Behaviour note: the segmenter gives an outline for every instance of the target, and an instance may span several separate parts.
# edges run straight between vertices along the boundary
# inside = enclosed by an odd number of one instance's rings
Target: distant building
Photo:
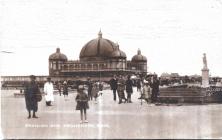
[[[172,74],[166,73],[162,73],[160,77],[163,79],[173,79],[180,78],[180,75],[177,73],[170,73]]]
[[[160,77],[162,78],[160,79],[170,79],[171,77],[172,76],[168,73],[162,73]]]
[[[93,80],[109,81],[114,74],[119,75],[119,74],[124,75],[132,74],[135,75],[147,75],[147,58],[141,54],[141,50],[139,48],[136,55],[134,55],[131,60],[127,60],[126,54],[120,49],[118,44],[111,41],[102,37],[102,32],[100,31],[97,38],[93,39],[85,44],[82,48],[79,55],[79,60],[68,60],[67,56],[61,52],[60,48],[57,48],[55,53],[51,54],[49,57],[48,61],[49,77],[50,75],[55,84],[60,81],[66,80],[73,85],[73,82],[85,81],[89,76]],[[7,88],[16,87],[23,88],[23,84],[29,80],[29,76],[1,76],[1,81],[2,87]],[[48,75],[42,76],[36,76],[38,82],[42,87]]]
[[[130,74],[147,74],[147,58],[141,54],[141,50],[140,52],[139,48],[137,54],[132,57],[132,59],[127,61],[127,57],[125,53],[120,49],[118,44],[111,41],[102,37],[102,33],[101,30],[98,34],[98,38],[93,39],[85,44],[82,48],[79,56],[79,60],[75,60],[73,61],[68,59],[65,54],[61,54],[60,48],[57,48],[56,52],[50,55],[48,60],[49,62],[49,75],[53,77],[80,77],[105,78],[109,78],[116,74],[121,74],[125,75]]]

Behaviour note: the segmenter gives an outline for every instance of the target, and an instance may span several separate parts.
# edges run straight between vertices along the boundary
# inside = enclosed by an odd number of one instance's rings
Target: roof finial
[[[138,55],[141,55],[141,51],[138,47]]]
[[[56,53],[60,53],[60,48],[57,48],[56,51]]]
[[[116,42],[116,46],[117,50],[119,50],[119,46],[118,42]]]
[[[102,36],[101,27],[100,30],[98,34],[98,37],[101,38],[102,38]]]

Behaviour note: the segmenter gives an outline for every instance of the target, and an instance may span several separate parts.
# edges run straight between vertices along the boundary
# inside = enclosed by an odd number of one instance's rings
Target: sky
[[[127,56],[127,60],[131,60],[132,57],[137,54],[137,50],[140,49],[143,55],[148,58],[148,72],[160,74],[164,72],[173,73],[178,73],[181,75],[192,75],[196,74],[201,75],[201,70],[203,67],[202,57],[204,52],[206,54],[211,76],[222,76],[222,0],[0,0],[0,60],[0,72],[2,76],[7,75],[48,75],[48,59],[49,55],[55,52],[58,46],[62,53],[66,55],[70,61],[79,59],[79,54],[83,46],[90,40],[97,38],[100,28],[104,36],[103,37],[119,44],[120,49],[125,52]],[[5,53],[4,51],[14,52],[12,53]]]

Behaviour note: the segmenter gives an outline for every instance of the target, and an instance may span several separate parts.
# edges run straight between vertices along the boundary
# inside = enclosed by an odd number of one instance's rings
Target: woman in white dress
[[[45,97],[46,102],[46,106],[51,106],[53,101],[54,101],[53,91],[54,91],[53,87],[53,83],[51,82],[51,78],[49,77],[48,76],[47,81],[44,85],[44,93],[46,94]]]

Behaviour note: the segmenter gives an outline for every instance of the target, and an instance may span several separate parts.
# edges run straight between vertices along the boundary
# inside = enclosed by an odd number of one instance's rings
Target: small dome
[[[102,39],[102,34],[101,30],[98,34],[98,38],[94,39],[90,41],[85,45],[83,47],[80,53],[80,60],[82,59],[89,60],[93,60],[90,58],[98,58],[98,59],[110,57],[111,53],[115,50],[116,46],[115,43],[107,39],[103,38]]]
[[[54,53],[49,56],[49,60],[62,60],[67,61],[67,59],[66,55],[65,55],[60,52],[60,48],[57,48],[55,53]]]
[[[126,54],[122,51],[119,49],[119,45],[117,43],[116,48],[112,53],[111,56],[113,58],[126,58]]]
[[[139,48],[138,51],[137,55],[134,55],[132,59],[132,62],[147,62],[147,58],[145,56],[141,55],[141,52]]]

